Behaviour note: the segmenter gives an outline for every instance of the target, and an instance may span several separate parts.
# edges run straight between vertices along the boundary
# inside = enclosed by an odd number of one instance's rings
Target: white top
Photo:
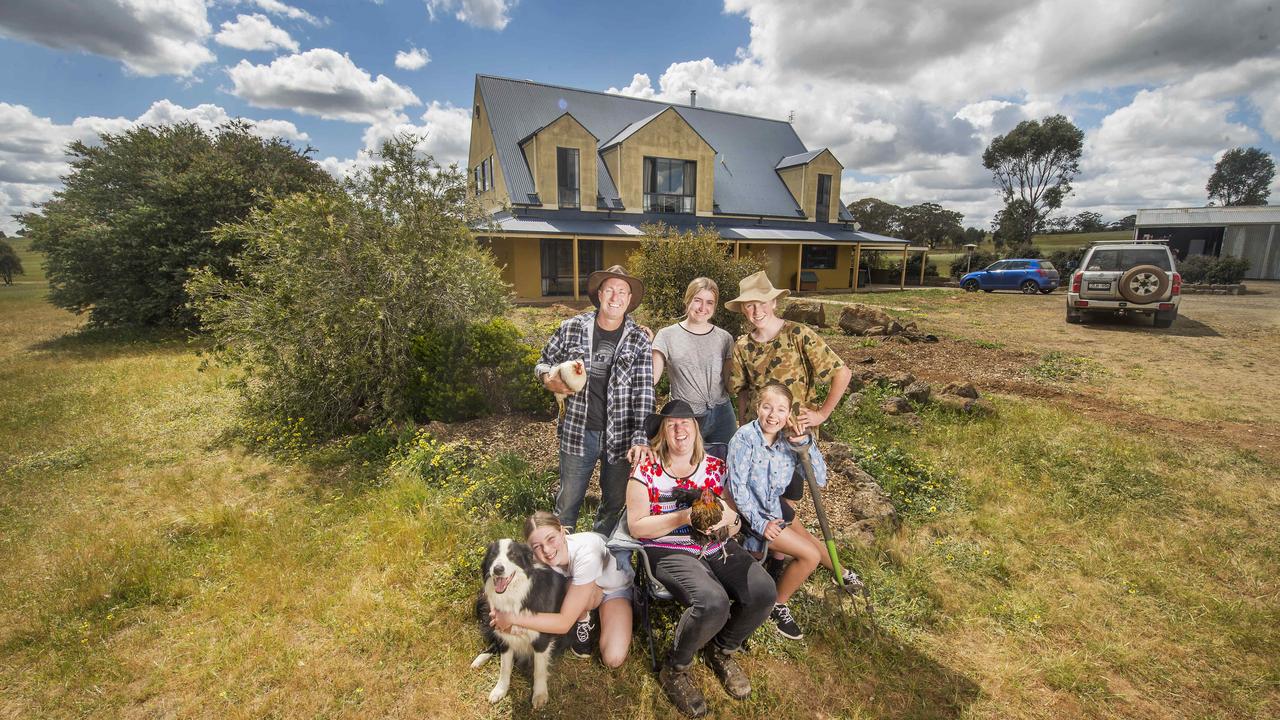
[[[606,594],[620,590],[631,585],[634,573],[629,565],[624,565],[624,569],[619,569],[619,564],[607,549],[605,538],[597,533],[588,531],[567,535],[566,544],[571,558],[569,568],[552,567],[559,573],[569,578],[573,585],[597,584]]]

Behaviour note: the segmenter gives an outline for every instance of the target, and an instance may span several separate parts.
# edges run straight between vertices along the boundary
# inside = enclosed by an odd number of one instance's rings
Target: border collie
[[[482,565],[483,588],[476,602],[476,616],[489,649],[477,656],[470,666],[477,669],[490,658],[495,650],[501,655],[501,667],[498,681],[489,695],[489,702],[497,703],[508,693],[513,665],[516,660],[532,659],[533,681],[532,706],[540,709],[548,700],[547,679],[550,657],[560,637],[514,626],[511,632],[501,632],[489,625],[490,607],[506,613],[536,612],[558,612],[567,590],[567,580],[560,574],[537,562],[530,547],[510,539],[501,539],[490,543]]]

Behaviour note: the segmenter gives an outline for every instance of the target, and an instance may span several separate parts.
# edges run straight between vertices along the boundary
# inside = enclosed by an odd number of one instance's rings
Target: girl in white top
[[[578,657],[590,657],[592,629],[590,611],[598,608],[601,661],[608,667],[619,667],[626,659],[631,640],[632,617],[631,600],[633,572],[628,564],[620,565],[608,551],[603,536],[595,532],[567,533],[556,516],[540,510],[525,521],[524,535],[536,558],[569,579],[570,586],[558,613],[513,614],[491,611],[492,624],[504,632],[514,625],[545,633],[563,634],[572,630],[568,639],[571,651]]]

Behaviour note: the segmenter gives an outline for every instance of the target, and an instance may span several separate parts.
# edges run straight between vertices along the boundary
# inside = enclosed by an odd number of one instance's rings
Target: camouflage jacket
[[[753,399],[749,402],[747,415],[738,420],[744,424],[754,418],[754,394],[770,381],[777,381],[785,385],[794,395],[793,413],[803,407],[811,407],[818,386],[830,383],[835,372],[846,365],[843,361],[812,328],[801,323],[784,321],[783,327],[772,340],[757,343],[748,333],[738,338],[733,348],[731,373],[726,388],[731,394],[750,393]]]

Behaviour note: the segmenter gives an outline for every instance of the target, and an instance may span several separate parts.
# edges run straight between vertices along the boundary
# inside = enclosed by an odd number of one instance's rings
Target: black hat
[[[704,416],[696,414],[685,400],[674,399],[668,402],[661,411],[649,414],[644,421],[644,428],[647,436],[651,441],[655,438],[659,431],[662,421],[667,418],[691,418],[700,424]]]

